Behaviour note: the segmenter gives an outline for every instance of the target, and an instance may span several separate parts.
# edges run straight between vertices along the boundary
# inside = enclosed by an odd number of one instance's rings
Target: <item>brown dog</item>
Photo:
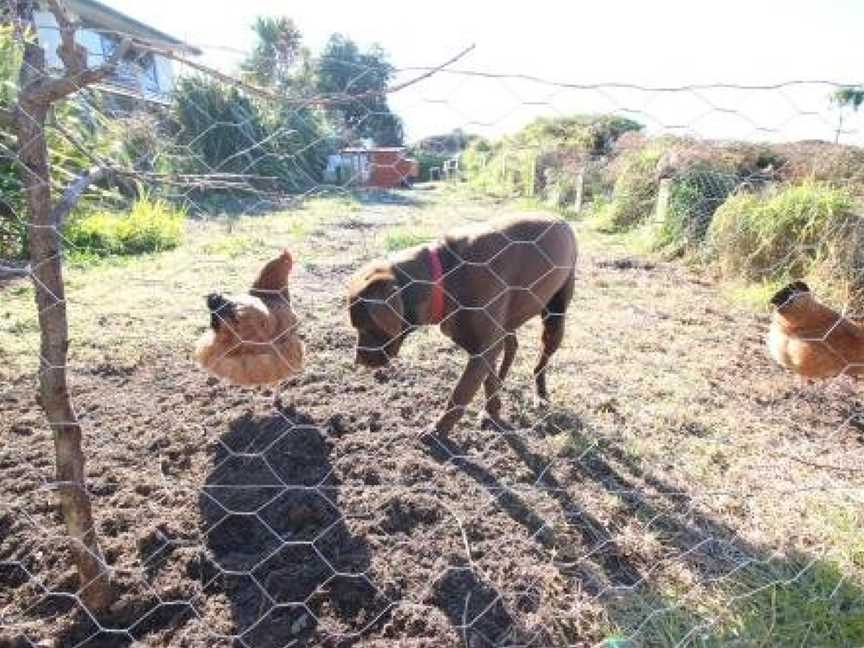
[[[393,260],[372,262],[356,274],[349,285],[350,319],[358,334],[356,363],[369,367],[385,366],[397,354],[407,334],[419,326],[440,324],[441,331],[471,355],[449,399],[447,409],[436,424],[435,433],[444,436],[452,429],[483,383],[486,397],[485,409],[490,421],[500,425],[501,400],[498,393],[514,359],[517,348],[516,329],[538,314],[543,317],[542,352],[534,371],[537,400],[547,401],[545,370],[550,357],[557,351],[563,338],[565,314],[573,294],[577,246],[573,230],[561,219],[534,215],[495,221],[482,229],[454,232],[439,245],[408,249]],[[503,350],[503,359],[496,374],[496,362]]]

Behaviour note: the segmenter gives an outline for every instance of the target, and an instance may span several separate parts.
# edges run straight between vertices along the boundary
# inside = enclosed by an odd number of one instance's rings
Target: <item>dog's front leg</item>
[[[439,436],[446,436],[465,413],[467,407],[473,399],[489,372],[494,370],[497,353],[491,354],[480,354],[472,356],[469,360],[449,399],[446,411],[439,419],[435,427],[435,434]]]

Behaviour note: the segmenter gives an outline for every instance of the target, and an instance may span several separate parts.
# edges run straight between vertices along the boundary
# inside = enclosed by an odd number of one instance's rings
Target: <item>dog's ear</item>
[[[349,293],[349,303],[351,310],[352,323],[357,327],[364,328],[363,323],[371,323],[374,327],[392,337],[399,335],[403,329],[404,307],[398,284],[392,271],[388,268],[379,267],[361,274],[353,284]]]

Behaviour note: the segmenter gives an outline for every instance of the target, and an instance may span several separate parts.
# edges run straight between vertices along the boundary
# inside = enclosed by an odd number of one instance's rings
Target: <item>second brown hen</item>
[[[853,376],[864,374],[864,330],[860,324],[844,316],[818,301],[805,283],[796,280],[775,294],[769,302],[774,306],[767,342],[770,355],[778,364],[805,379],[820,379],[831,378],[842,374]]]

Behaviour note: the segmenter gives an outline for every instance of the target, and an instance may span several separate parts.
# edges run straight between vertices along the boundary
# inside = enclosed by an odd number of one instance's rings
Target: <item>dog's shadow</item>
[[[339,506],[339,486],[329,461],[330,447],[312,420],[300,414],[289,412],[266,417],[245,415],[231,423],[221,442],[200,497],[200,509],[209,552],[200,575],[210,594],[220,590],[230,599],[234,635],[241,635],[244,645],[265,648],[288,645],[319,645],[323,641],[341,645],[386,614],[387,604],[365,574],[369,566],[369,549],[363,538],[350,534]]]

